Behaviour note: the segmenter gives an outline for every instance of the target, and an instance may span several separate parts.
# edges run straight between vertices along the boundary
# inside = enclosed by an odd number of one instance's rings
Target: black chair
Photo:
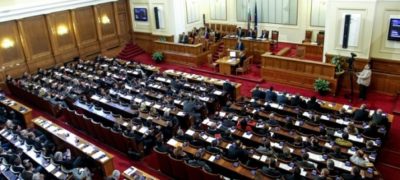
[[[183,180],[187,179],[187,176],[186,171],[181,171],[185,169],[185,165],[183,161],[175,158],[170,155],[167,157],[169,157],[170,163],[173,168],[172,169],[172,173],[174,178],[176,179]]]

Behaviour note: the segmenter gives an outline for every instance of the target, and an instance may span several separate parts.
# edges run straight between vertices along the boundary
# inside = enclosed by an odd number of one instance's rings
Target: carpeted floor
[[[126,156],[110,147],[88,136],[84,133],[76,130],[63,122],[64,117],[54,118],[47,114],[40,111],[33,107],[33,117],[43,116],[51,120],[57,124],[84,138],[90,142],[104,149],[114,155],[114,164],[116,169],[123,171],[130,166],[133,165],[144,170],[149,173],[161,179],[169,179],[168,177],[156,170],[158,166],[156,157],[153,153],[143,158],[139,161],[135,161],[131,160]],[[338,97],[327,96],[321,97],[315,92],[306,89],[268,82],[259,83],[261,87],[268,87],[273,86],[276,90],[289,92],[290,93],[298,93],[304,96],[317,96],[318,98],[334,102],[349,104],[353,106],[358,106],[363,103],[365,103],[371,108],[381,108],[386,112],[391,112],[394,106],[394,97],[389,96],[376,93],[368,93],[368,101],[361,101],[357,100],[350,104],[344,97],[342,92]],[[386,142],[379,159],[377,167],[385,179],[399,179],[396,177],[400,177],[400,152],[397,150],[400,149],[400,142],[397,140],[400,139],[400,120],[399,116],[396,116],[391,128],[389,138]],[[156,64],[151,60],[151,56],[147,54],[142,54],[135,57],[135,61],[147,64],[153,64],[161,67],[161,71],[168,69],[172,69],[197,74],[223,79],[228,79],[242,84],[241,93],[245,96],[250,96],[250,91],[257,83],[252,81],[248,81],[245,79],[253,79],[260,78],[259,74],[260,68],[256,66],[252,66],[251,73],[239,76],[241,79],[233,77],[228,78],[222,75],[218,75],[196,70],[197,69],[207,69],[212,71],[212,69],[208,67],[202,67],[192,68],[164,63]],[[16,99],[22,102],[25,102],[21,99]]]

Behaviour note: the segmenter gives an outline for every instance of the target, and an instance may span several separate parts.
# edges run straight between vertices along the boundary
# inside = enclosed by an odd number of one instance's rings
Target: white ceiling
[[[59,11],[94,5],[102,3],[111,2],[117,0],[0,0],[0,22],[24,18],[27,17],[34,16],[42,14],[46,14],[54,12]]]

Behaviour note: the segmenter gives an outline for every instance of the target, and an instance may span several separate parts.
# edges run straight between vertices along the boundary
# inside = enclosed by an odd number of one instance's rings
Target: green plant
[[[331,62],[331,63],[335,65],[335,71],[338,72],[342,72],[344,71],[343,67],[344,69],[343,65],[344,67],[344,58],[339,55],[336,55],[332,57]]]
[[[315,91],[322,92],[329,92],[331,89],[329,87],[330,82],[326,80],[318,78],[319,79],[316,79],[314,83],[314,87]]]
[[[155,62],[159,63],[163,61],[164,57],[163,53],[161,52],[155,52],[152,54],[152,58]]]

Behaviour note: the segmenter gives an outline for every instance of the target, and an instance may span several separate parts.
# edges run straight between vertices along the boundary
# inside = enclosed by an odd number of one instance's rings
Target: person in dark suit
[[[281,176],[281,172],[276,168],[276,160],[272,158],[271,158],[268,163],[268,167],[264,166],[262,167],[261,171],[265,174],[276,177],[280,177]]]
[[[307,102],[307,109],[311,110],[320,111],[321,107],[320,104],[315,100],[317,100],[315,96],[310,97],[312,98]]]
[[[179,43],[181,43],[185,44],[189,43],[189,37],[184,33],[186,32],[183,32],[180,41],[179,39]]]
[[[342,179],[345,180],[360,180],[365,178],[364,171],[360,172],[360,171],[359,167],[355,166],[353,166],[351,172],[349,173],[345,173],[341,175]]]
[[[290,152],[290,149],[286,146],[285,145],[282,149],[282,153],[279,153],[278,155],[278,159],[280,159],[286,161],[290,161],[292,160],[292,156]]]
[[[288,99],[286,95],[287,95],[286,92],[283,93],[277,96],[277,103],[281,105],[284,105],[288,103]]]
[[[245,47],[241,40],[238,38],[237,43],[235,47],[235,50],[244,51],[245,49]]]
[[[306,179],[302,176],[301,175],[301,169],[298,167],[294,167],[292,171],[293,171],[292,174],[287,174],[282,178],[285,180],[304,180]]]
[[[267,92],[266,90],[266,95],[265,100],[269,102],[275,102],[277,98],[277,95],[275,91],[274,93],[274,88],[271,86]]]
[[[196,131],[193,135],[192,141],[191,139],[189,142],[190,144],[196,147],[203,147],[205,144],[204,143],[200,138],[200,134],[197,132]]]
[[[259,38],[262,39],[268,39],[269,34],[268,34],[267,30],[262,30],[261,35]]]
[[[383,115],[382,110],[383,109],[378,109],[372,116],[372,122],[377,125],[380,126],[382,125],[386,127],[388,126],[388,120],[387,116]]]
[[[306,148],[310,149],[309,150],[321,153],[323,152],[323,149],[319,144],[317,139],[313,137],[311,137],[310,146]]]
[[[236,34],[238,38],[243,37],[244,36],[244,32],[241,27],[238,27],[236,31]]]
[[[331,177],[335,177],[340,175],[340,172],[335,168],[335,164],[333,160],[332,159],[328,159],[330,160],[327,160],[327,168],[329,171],[329,176]]]
[[[207,132],[208,134],[213,135],[220,133],[219,129],[217,129],[217,125],[215,124],[213,124],[208,128]]]
[[[217,148],[218,142],[217,140],[213,140],[211,143],[211,145],[206,147],[207,151],[208,151],[214,154],[222,154],[223,151],[219,148],[218,147]]]
[[[267,120],[267,124],[270,126],[274,127],[279,126],[279,122],[275,119],[275,115],[276,114],[272,113],[269,115],[269,119]]]
[[[373,144],[373,141],[372,140],[368,140],[366,143],[366,147],[363,148],[363,151],[367,153],[367,154],[376,153],[377,149]]]
[[[265,94],[261,89],[260,91],[259,85],[258,83],[252,93],[252,97],[256,100],[263,99],[265,98]]]
[[[223,89],[226,93],[227,91],[228,97],[229,98],[233,98],[234,96],[234,92],[235,88],[228,79],[223,83]]]
[[[294,98],[293,96],[290,101],[290,105],[292,106],[296,106],[304,108],[306,105],[305,101],[301,98],[300,99],[300,95],[298,94],[296,94]]]
[[[311,163],[307,160],[309,160],[309,156],[308,153],[303,153],[301,157],[301,160],[298,162],[296,163],[301,167],[307,169],[315,169],[316,167],[315,168],[314,164]]]
[[[356,121],[362,122],[366,122],[368,121],[368,117],[369,113],[366,108],[366,105],[364,104],[362,104],[359,109],[357,109],[354,113],[353,119]]]
[[[256,39],[257,37],[257,32],[255,30],[251,29],[248,31],[248,35],[246,36],[253,38],[251,39]]]
[[[212,172],[212,171],[211,167],[207,164],[207,162],[201,160],[201,154],[200,152],[196,152],[192,159],[188,160],[187,163],[193,166],[198,167],[205,168],[203,169],[207,171],[208,172]]]
[[[348,157],[341,152],[341,148],[340,147],[336,145],[337,146],[333,146],[332,150],[334,151],[330,153],[327,155],[332,158],[339,159],[347,159]]]
[[[371,121],[370,120],[369,126],[369,128],[368,126],[365,130],[364,128],[363,135],[373,138],[377,138],[380,137],[380,134],[379,134],[377,125]]]

